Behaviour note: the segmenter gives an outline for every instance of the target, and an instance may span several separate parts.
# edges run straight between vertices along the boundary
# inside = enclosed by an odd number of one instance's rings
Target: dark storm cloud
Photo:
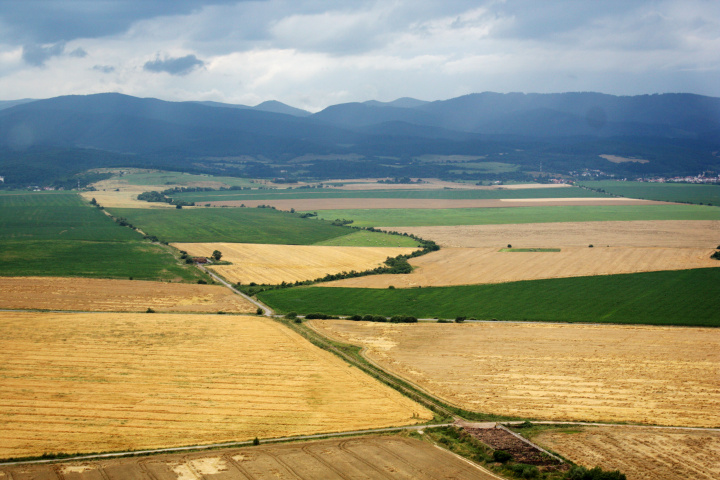
[[[204,66],[204,62],[196,57],[195,55],[187,55],[187,56],[175,58],[167,58],[162,60],[158,58],[156,60],[146,62],[144,66],[144,70],[157,73],[164,72],[173,75],[186,75],[197,68]]]
[[[119,33],[126,31],[131,24],[136,21],[165,15],[186,14],[199,9],[206,5],[230,4],[239,3],[240,0],[150,0],[139,1],[123,0],[75,0],[71,1],[57,0],[8,0],[0,2],[0,23],[4,28],[0,27],[0,40],[40,44],[66,42],[79,38],[96,38]]]
[[[23,60],[27,63],[34,66],[43,66],[47,60],[53,57],[61,55],[64,52],[65,46],[64,42],[60,42],[52,45],[40,45],[32,44],[23,46],[22,55]]]

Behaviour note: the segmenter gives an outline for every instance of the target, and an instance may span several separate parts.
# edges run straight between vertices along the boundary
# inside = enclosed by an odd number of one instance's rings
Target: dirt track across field
[[[670,247],[713,248],[720,244],[720,221],[628,221],[574,222],[488,225],[413,227],[391,227],[392,230],[414,234],[420,237],[433,240],[443,247],[501,247],[511,244],[515,247],[575,247],[593,245],[597,247],[601,246],[624,247]]]
[[[599,466],[607,470],[619,470],[627,476],[628,480],[712,480],[720,478],[720,433],[705,431],[642,429],[618,426],[610,427],[573,427],[546,431],[534,436],[533,440],[577,463],[590,468]]]
[[[216,285],[183,284],[130,280],[42,277],[0,277],[0,309],[29,309],[135,312],[145,312],[149,307],[158,312],[184,312],[215,313],[219,311],[230,313],[255,313],[256,307],[238,295],[233,294],[224,287]]]
[[[310,323],[320,332],[340,341],[365,347],[367,356],[384,368],[407,379],[451,403],[469,410],[505,415],[560,421],[624,422],[664,425],[715,427],[720,426],[720,385],[717,374],[720,369],[720,329],[636,326],[491,323],[453,324],[422,323],[410,325],[328,320]]]
[[[562,206],[647,205],[668,204],[664,202],[623,198],[588,198],[495,199],[408,199],[386,198],[335,198],[246,200],[230,201],[198,202],[204,204],[208,203],[212,206],[238,207],[243,204],[247,207],[256,207],[260,205],[271,205],[281,210],[312,211],[334,209],[443,209],[466,208],[494,208],[544,206]]]
[[[567,247],[558,252],[503,252],[498,248],[444,248],[426,255],[410,259],[409,263],[415,267],[411,274],[386,274],[344,279],[321,284],[322,287],[386,288],[393,286],[399,288],[409,288],[421,286],[440,286],[502,283],[515,281],[645,272],[720,267],[720,262],[710,258],[715,250],[708,248],[693,248],[581,247]]]

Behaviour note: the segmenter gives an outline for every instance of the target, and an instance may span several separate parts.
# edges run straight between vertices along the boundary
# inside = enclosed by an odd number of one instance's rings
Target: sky
[[[720,0],[378,0],[231,0],[1,0],[0,5],[0,100],[111,92],[176,101],[203,100],[250,105],[273,99],[314,112],[333,104],[371,100],[390,101],[401,97],[440,100],[483,91],[539,93],[590,91],[621,95],[686,92],[720,97]]]

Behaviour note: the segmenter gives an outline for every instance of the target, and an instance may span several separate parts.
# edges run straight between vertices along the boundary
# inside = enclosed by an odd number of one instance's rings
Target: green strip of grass
[[[720,268],[701,269],[515,282],[502,284],[404,289],[376,289],[313,287],[303,287],[263,292],[257,296],[280,313],[295,311],[299,313],[319,312],[336,315],[370,314],[391,315],[411,315],[421,318],[452,318],[463,316],[470,318],[524,321],[594,322],[603,323],[702,326],[720,326]]]
[[[148,234],[157,236],[161,241],[172,242],[217,242],[308,245],[346,235],[355,231],[347,227],[334,226],[328,222],[315,219],[302,218],[298,215],[266,208],[219,208],[165,209],[114,209],[108,209],[114,216],[127,218],[132,224]]]
[[[186,201],[192,201],[200,203],[214,201],[273,200],[331,198],[378,198],[401,199],[515,199],[540,198],[606,197],[604,194],[575,187],[564,188],[542,188],[507,190],[503,189],[491,190],[464,189],[408,190],[389,189],[385,190],[360,190],[318,189],[288,189],[232,191],[188,192],[173,194],[173,198]]]
[[[595,189],[601,189],[610,194],[633,198],[673,202],[682,202],[720,206],[720,185],[709,185],[674,183],[621,182],[617,181],[589,181],[580,183],[580,185]]]
[[[356,230],[346,235],[315,243],[314,245],[323,246],[346,246],[369,247],[418,247],[419,243],[411,238],[399,235],[392,235],[380,232],[373,232],[365,230]]]
[[[326,210],[318,211],[319,217],[327,219],[345,218],[354,220],[353,226],[438,226],[496,224],[601,221],[668,220],[720,220],[720,207],[693,205],[672,205],[598,206],[549,206],[527,207],[490,208],[434,209],[360,209]]]

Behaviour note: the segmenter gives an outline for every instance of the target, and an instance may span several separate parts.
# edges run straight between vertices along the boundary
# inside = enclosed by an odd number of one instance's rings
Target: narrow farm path
[[[211,271],[210,271],[203,266],[198,264],[197,267],[204,272],[210,276],[215,280],[228,288],[236,294],[239,295],[262,310],[264,316],[272,317],[274,315],[274,311],[269,307],[256,299],[247,295],[233,287],[231,283],[228,282],[224,279]]]

